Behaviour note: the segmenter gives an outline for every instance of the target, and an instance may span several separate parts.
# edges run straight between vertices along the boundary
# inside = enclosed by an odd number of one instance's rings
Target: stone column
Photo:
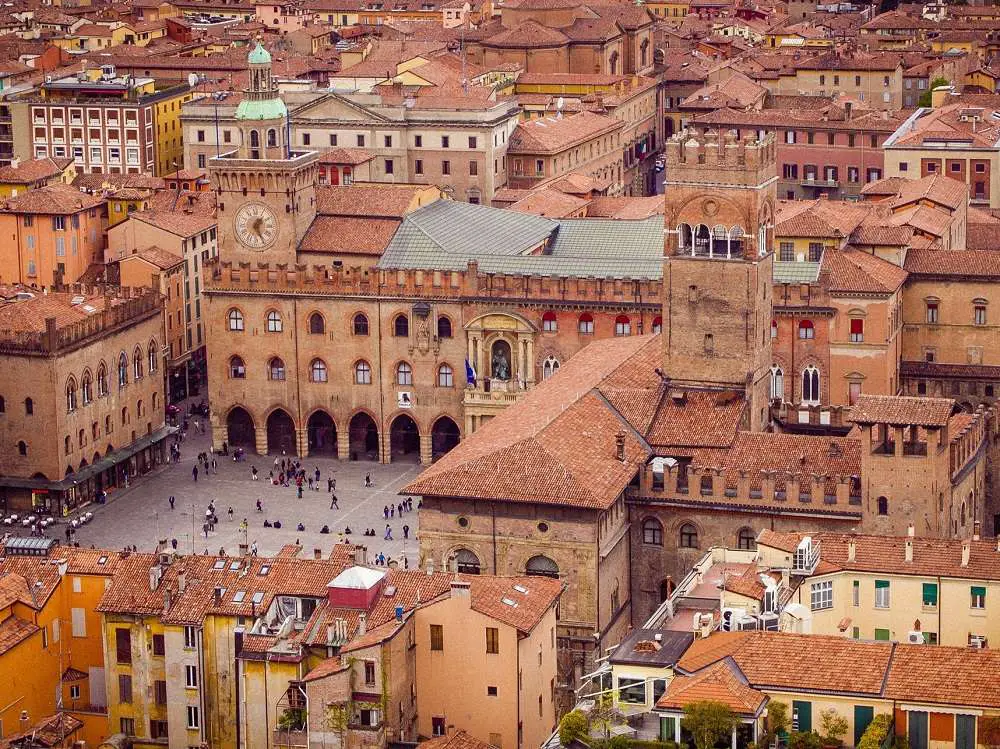
[[[267,455],[267,432],[266,427],[255,426],[255,448],[258,455]],[[231,445],[229,449],[233,449]]]
[[[674,716],[674,742],[680,746],[681,740],[681,718],[678,716]]]
[[[305,458],[309,456],[308,435],[308,431],[307,427],[296,428],[296,446],[297,456],[301,458]]]
[[[738,726],[734,725],[731,732],[731,749],[737,749],[737,727]]]
[[[427,466],[431,464],[432,460],[432,435],[429,434],[419,436],[420,452],[420,460],[422,465]]]
[[[350,439],[349,427],[342,432],[338,432],[337,437],[337,447],[338,459],[342,461],[349,461]]]
[[[391,437],[388,429],[379,429],[379,446],[380,450],[379,459],[379,463],[383,464],[387,464],[391,463]]]
[[[524,374],[523,378],[529,387],[535,383],[535,378],[536,370],[534,369],[535,363],[534,342],[531,337],[527,337],[526,343],[527,345],[527,370]]]
[[[228,430],[226,424],[211,423],[212,435],[212,445],[214,452],[218,453],[221,451],[222,443],[228,440]]]

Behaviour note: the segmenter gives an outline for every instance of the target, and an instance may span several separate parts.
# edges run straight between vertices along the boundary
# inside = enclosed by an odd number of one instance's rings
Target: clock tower
[[[220,256],[224,261],[241,262],[296,263],[296,248],[315,217],[315,188],[318,154],[313,151],[292,149],[289,140],[288,113],[272,75],[272,59],[266,49],[258,43],[248,56],[249,84],[235,114],[238,127],[239,148],[209,159],[209,175],[217,195]]]

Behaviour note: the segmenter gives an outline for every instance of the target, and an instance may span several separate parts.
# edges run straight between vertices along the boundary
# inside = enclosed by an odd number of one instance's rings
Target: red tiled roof
[[[666,692],[656,703],[656,708],[679,710],[695,702],[706,701],[719,702],[729,707],[735,714],[745,716],[756,716],[768,699],[765,694],[751,687],[733,672],[733,668],[726,660],[715,664],[692,676],[678,676],[672,679]]]
[[[915,425],[933,427],[943,427],[947,424],[956,402],[952,399],[940,398],[874,395],[861,395],[851,410],[849,420],[859,424],[871,424],[882,423],[894,425]]]
[[[416,199],[417,194],[427,189],[426,185],[415,185],[365,184],[355,183],[348,186],[321,186],[316,188],[317,213],[321,215],[354,216],[368,218],[387,218],[402,219]]]
[[[15,167],[11,166],[0,167],[0,183],[30,183],[45,179],[53,178],[59,175],[74,161],[70,158],[51,158],[47,157],[24,162]]]
[[[519,154],[557,153],[578,143],[621,128],[623,123],[613,118],[584,111],[562,118],[546,117],[519,123],[509,140],[508,153]]]
[[[950,276],[989,279],[1000,278],[1000,253],[994,248],[989,249],[957,250],[912,249],[908,252],[904,266],[909,274],[936,277]]]
[[[460,730],[449,735],[445,735],[423,741],[418,744],[419,749],[497,749],[492,745],[475,738],[464,730]]]
[[[823,255],[821,274],[826,273],[828,286],[831,293],[840,294],[862,293],[891,294],[898,290],[907,278],[907,271],[874,255],[856,250],[843,251],[835,248],[828,248]]]
[[[33,623],[12,615],[0,623],[0,654],[5,653],[41,629]]]
[[[401,222],[397,219],[319,215],[313,221],[302,240],[298,249],[303,252],[345,253],[379,257],[392,239]]]
[[[38,187],[6,200],[3,205],[3,210],[14,213],[65,215],[72,214],[100,206],[104,202],[100,198],[83,193],[71,186],[59,183]]]

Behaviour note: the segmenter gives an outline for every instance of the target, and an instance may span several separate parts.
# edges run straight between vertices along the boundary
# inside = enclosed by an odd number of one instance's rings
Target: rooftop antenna
[[[564,97],[560,96],[556,102],[556,119],[562,119],[562,111],[565,105]]]

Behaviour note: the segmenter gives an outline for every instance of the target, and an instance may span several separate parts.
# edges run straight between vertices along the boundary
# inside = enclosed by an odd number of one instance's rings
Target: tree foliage
[[[723,703],[712,701],[698,701],[685,706],[684,710],[685,716],[682,720],[682,725],[691,735],[694,741],[696,749],[713,749],[715,744],[731,734],[737,723],[737,718],[731,709]]]
[[[563,747],[567,746],[575,740],[586,739],[588,732],[588,720],[585,714],[578,710],[574,710],[564,715],[559,724],[559,739]]]
[[[930,84],[928,90],[921,94],[918,100],[918,105],[922,107],[932,107],[932,91],[937,87],[950,85],[950,81],[948,79],[941,77],[935,77]]]

